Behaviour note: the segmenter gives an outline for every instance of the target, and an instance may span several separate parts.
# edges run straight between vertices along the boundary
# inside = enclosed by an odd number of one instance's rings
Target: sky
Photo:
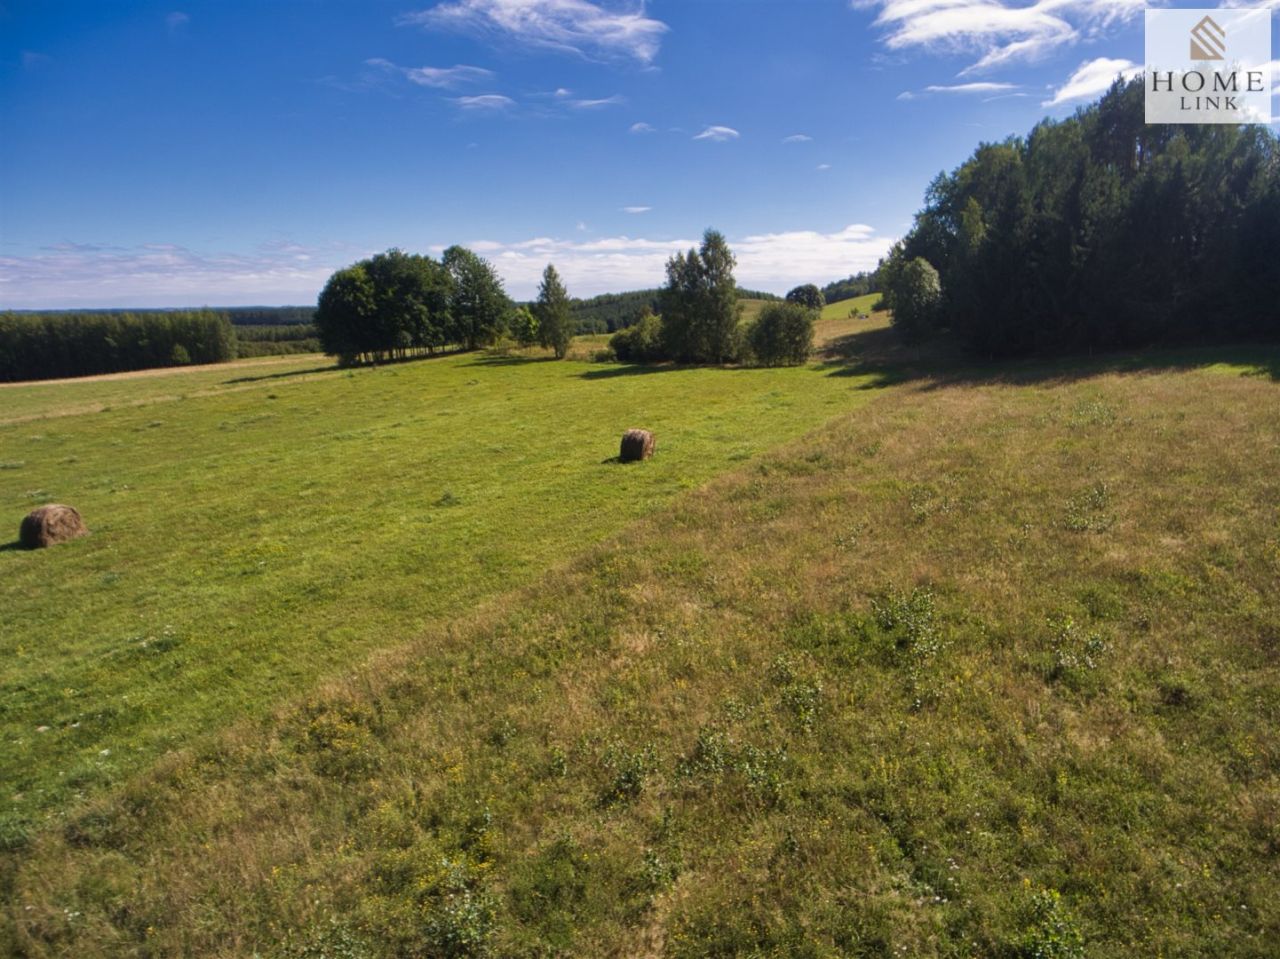
[[[1025,133],[1041,119],[1066,117],[1143,60],[1143,0],[328,0],[0,1],[0,309],[312,304],[331,271],[389,247],[433,255],[458,242],[491,260],[514,298],[531,298],[545,264],[554,262],[574,296],[662,285],[665,260],[713,227],[725,234],[737,256],[739,285],[781,293],[804,281],[822,284],[871,267],[908,228],[932,177],[961,163],[979,143]],[[1280,0],[1234,2],[1280,10]]]

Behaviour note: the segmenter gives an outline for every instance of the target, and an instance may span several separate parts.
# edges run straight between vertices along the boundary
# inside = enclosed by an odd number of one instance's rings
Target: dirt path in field
[[[265,367],[311,358],[323,359],[323,354],[289,354],[280,356],[264,357],[255,357],[219,363],[169,367],[162,367],[124,372],[55,379],[0,382],[0,389],[21,387],[118,381],[207,371],[234,370],[250,366]]]

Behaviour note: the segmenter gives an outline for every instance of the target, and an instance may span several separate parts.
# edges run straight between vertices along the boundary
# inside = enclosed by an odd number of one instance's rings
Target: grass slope
[[[26,414],[53,417],[0,427],[0,506],[15,535],[20,517],[42,501],[69,501],[81,510],[94,536],[47,552],[0,551],[6,599],[0,610],[0,653],[6,665],[0,685],[0,780],[7,784],[0,834],[19,837],[30,822],[144,767],[166,751],[268,706],[377,648],[403,644],[432,621],[459,613],[489,596],[519,586],[685,490],[866,400],[858,385],[815,369],[759,371],[697,369],[648,372],[634,368],[466,355],[370,370],[316,372],[316,358],[260,364],[214,374],[206,371],[3,390]],[[637,424],[657,430],[660,454],[640,469],[610,463],[623,429]],[[89,403],[98,390],[117,408],[78,416],[65,408]]]
[[[848,318],[852,314],[870,313],[873,307],[881,298],[881,294],[875,293],[827,304],[822,311],[819,319],[826,320],[831,320]]]
[[[1024,366],[1009,380],[964,373],[900,383],[861,412],[686,496],[525,591],[433,628],[339,682],[162,766],[40,836],[10,867],[11,933],[21,954],[356,956],[1086,956],[1271,956],[1280,934],[1280,520],[1280,356],[1256,353],[1246,367],[1171,354],[1127,358],[1136,371]]]

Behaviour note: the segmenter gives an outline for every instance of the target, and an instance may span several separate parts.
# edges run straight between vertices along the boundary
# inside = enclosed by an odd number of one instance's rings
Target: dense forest
[[[1280,140],[1265,127],[1254,125],[1146,125],[1142,81],[1117,82],[1101,100],[1063,121],[1043,121],[1026,137],[981,145],[966,163],[933,181],[912,229],[883,265],[881,271],[896,324],[910,337],[950,328],[982,354],[1007,355],[1116,348],[1149,344],[1280,336]]]
[[[238,327],[245,326],[309,325],[314,323],[315,306],[282,306],[274,307],[252,306],[221,308],[217,311],[225,313],[232,324]]]
[[[166,366],[220,362],[237,357],[235,332],[225,315],[207,310],[155,313],[102,313],[0,314],[0,379],[6,381],[80,376]]]
[[[241,358],[272,355],[321,352],[321,346],[316,328],[310,323],[287,322],[289,323],[257,325],[235,325],[237,356]]]

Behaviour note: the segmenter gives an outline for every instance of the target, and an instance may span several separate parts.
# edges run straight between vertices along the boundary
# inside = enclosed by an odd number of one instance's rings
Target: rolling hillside
[[[831,345],[839,359],[792,372],[698,371],[641,374],[629,368],[449,360],[305,382],[273,399],[228,396],[172,407],[171,422],[200,422],[207,463],[225,463],[213,511],[243,510],[245,536],[212,546],[237,559],[217,575],[266,579],[231,612],[210,613],[208,654],[185,624],[168,650],[129,649],[121,687],[170,683],[251,636],[228,678],[295,664],[283,704],[203,737],[80,800],[60,785],[63,760],[47,763],[53,820],[10,841],[5,875],[12,949],[22,955],[521,956],[1000,956],[1267,955],[1280,935],[1280,792],[1280,515],[1280,354],[1263,348],[1132,354],[1086,363],[1024,364],[991,371],[900,352],[876,321]],[[146,484],[177,505],[191,479],[149,468],[167,433],[153,407],[116,414],[110,434],[61,419],[37,443],[59,442],[50,465],[77,454],[101,477],[89,516],[117,513],[94,538],[50,554],[38,581],[21,553],[2,556],[8,582],[63,582],[86,625],[146,576],[108,577],[130,550],[151,578],[163,573],[130,538],[160,543],[120,487]],[[52,626],[23,682],[56,703],[57,675],[106,661],[112,651],[55,641]],[[463,441],[475,424],[441,414],[475,391],[479,409],[533,417],[500,450]],[[599,461],[641,406],[662,435],[659,458],[623,472]],[[331,550],[370,572],[321,596],[349,630],[334,644],[307,591]],[[306,490],[235,480],[231,465],[273,476],[278,455],[305,457],[317,518],[284,505]],[[427,565],[440,523],[464,546],[442,568]],[[308,425],[322,402],[348,412],[321,437]],[[107,437],[129,435],[141,446],[130,473]],[[330,443],[358,451],[340,473],[325,465]],[[539,517],[526,544],[503,510]],[[446,570],[459,563],[487,585],[469,592]],[[444,438],[437,465],[415,459],[414,430],[428,451]],[[420,593],[462,591],[466,601],[432,605]],[[266,436],[297,436],[297,447],[271,452]]]

